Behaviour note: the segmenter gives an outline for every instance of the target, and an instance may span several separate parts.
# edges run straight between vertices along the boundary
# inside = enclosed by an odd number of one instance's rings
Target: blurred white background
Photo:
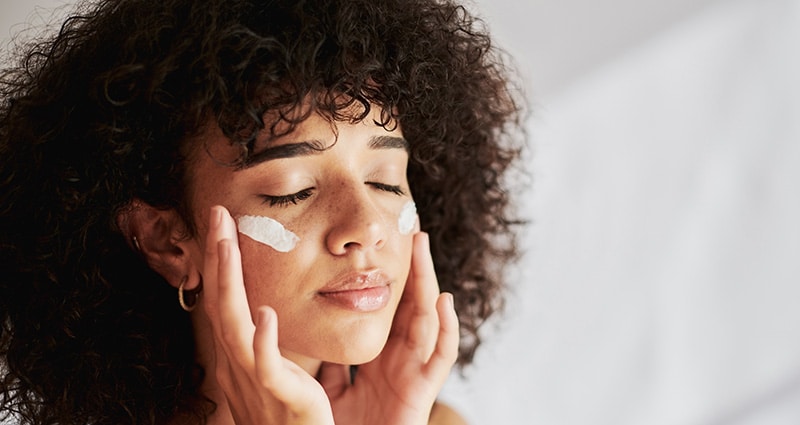
[[[800,220],[800,0],[479,0],[469,6],[485,18],[501,46],[516,56],[534,112],[529,124],[533,142],[527,165],[535,181],[530,192],[518,194],[531,224],[523,239],[526,254],[511,283],[514,291],[503,319],[487,330],[486,343],[463,380],[454,375],[442,395],[475,425],[514,424],[569,425],[800,425]],[[37,21],[34,3],[50,7],[67,1],[3,2],[0,6],[0,27],[3,44],[18,22]]]

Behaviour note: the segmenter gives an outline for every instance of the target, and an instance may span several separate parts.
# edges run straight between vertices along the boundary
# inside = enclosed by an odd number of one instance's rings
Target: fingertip
[[[223,214],[226,209],[219,205],[215,205],[210,208],[209,215],[209,228],[218,228],[222,220]]]
[[[437,307],[439,315],[439,331],[435,349],[426,367],[426,373],[443,383],[458,358],[460,339],[458,320],[454,307],[453,298],[453,294],[445,292],[440,295],[437,301]]]
[[[453,293],[444,292],[440,294],[438,302],[438,307],[440,319],[440,326],[444,332],[456,332],[458,327],[458,320],[457,313],[455,309]]]
[[[444,298],[445,306],[449,309],[454,311],[454,299],[453,294],[448,292],[444,292],[443,294]]]
[[[256,314],[256,325],[260,327],[267,326],[269,323],[271,318],[268,310],[263,307],[258,307]]]
[[[270,375],[270,371],[274,372],[279,367],[280,361],[280,355],[278,347],[277,324],[277,316],[275,312],[271,307],[265,306],[261,306],[257,308],[255,315],[255,321],[256,327],[253,342],[254,353],[257,360],[256,366],[262,379],[266,379]]]
[[[257,320],[256,324],[259,326],[270,326],[277,319],[275,311],[271,307],[267,306],[260,306],[257,310]]]
[[[225,219],[224,220],[227,224],[227,230],[230,238],[238,241],[238,232],[237,221],[229,211],[223,207],[224,211],[224,215]]]
[[[221,205],[215,205],[210,207],[209,218],[209,232],[214,232],[218,233],[220,238],[228,238],[236,241],[238,237],[237,232],[238,232],[235,220],[228,209]]]
[[[450,310],[454,310],[455,308],[454,296],[452,292],[451,292],[446,291],[442,292],[440,296],[443,298],[443,302],[446,308]]]

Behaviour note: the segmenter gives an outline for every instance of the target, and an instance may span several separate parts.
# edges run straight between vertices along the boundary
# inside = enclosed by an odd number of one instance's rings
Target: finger
[[[256,327],[253,340],[253,349],[255,357],[255,375],[259,383],[267,388],[273,388],[276,384],[275,380],[283,366],[282,357],[278,345],[278,338],[277,315],[272,307],[262,306],[257,311]]]
[[[240,359],[244,365],[251,365],[253,360],[252,344],[255,328],[251,315],[244,286],[241,262],[241,256],[238,246],[238,240],[228,238],[235,227],[233,220],[227,212],[223,210],[222,225],[225,229],[221,232],[226,238],[219,241],[217,247],[219,256],[218,275],[218,307],[220,336],[230,354],[236,359]]]
[[[335,398],[341,395],[350,385],[350,366],[332,363],[323,363],[319,376],[319,381],[323,388],[330,398]]]
[[[436,331],[439,325],[436,310],[436,300],[439,294],[439,289],[429,246],[429,238],[427,233],[421,232],[415,235],[410,274],[396,318],[397,326],[396,335],[403,337],[408,347],[416,351],[421,359],[427,360],[434,349],[436,342]]]
[[[415,244],[412,259],[412,271],[415,281],[414,292],[417,310],[422,309],[426,313],[434,311],[436,302],[440,292],[438,281],[434,268],[434,264],[430,249],[429,235],[425,232],[421,232],[415,237],[414,244]]]
[[[254,374],[256,380],[262,387],[269,391],[270,396],[288,404],[297,405],[298,401],[306,401],[308,388],[304,383],[304,379],[298,379],[298,375],[304,375],[311,379],[309,375],[298,366],[282,356],[278,342],[278,317],[274,309],[268,306],[260,306],[256,312],[256,326],[253,341],[253,352],[255,357]]]
[[[459,332],[459,324],[457,315],[455,311],[452,294],[448,293],[442,293],[439,297],[436,304],[439,321],[439,329],[437,341],[435,349],[424,369],[424,373],[439,384],[443,384],[447,377],[458,356],[459,341],[460,337]]]
[[[233,384],[232,375],[234,371],[229,360],[230,354],[222,342],[222,332],[219,312],[220,308],[218,294],[220,255],[219,242],[226,236],[223,219],[226,211],[224,207],[217,206],[210,208],[208,230],[206,238],[203,272],[204,280],[204,294],[202,298],[206,313],[209,319],[214,336],[213,340],[215,353],[215,368],[217,379],[224,388],[231,389]]]
[[[219,267],[219,242],[226,239],[237,241],[237,250],[238,248],[238,236],[235,225],[226,208],[222,206],[215,206],[210,209],[208,231],[206,236],[204,262],[203,272],[204,280],[209,284],[206,288],[204,284],[205,298],[209,298],[213,301],[210,306],[212,315],[217,312],[217,306]]]
[[[405,338],[408,332],[408,323],[411,317],[415,312],[419,297],[423,280],[432,276],[426,275],[425,264],[429,263],[432,270],[432,260],[424,261],[424,257],[430,257],[428,245],[428,234],[421,232],[414,235],[412,250],[412,256],[409,274],[403,292],[396,314],[394,333]],[[435,274],[431,269],[433,281],[436,281]]]

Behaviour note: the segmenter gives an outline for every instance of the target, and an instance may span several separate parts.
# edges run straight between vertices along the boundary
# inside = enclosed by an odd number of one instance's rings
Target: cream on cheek
[[[256,241],[267,245],[280,252],[288,252],[292,250],[300,239],[292,232],[288,230],[279,222],[271,218],[264,216],[245,215],[238,218],[238,231]],[[412,233],[416,225],[417,215],[416,207],[414,201],[408,201],[402,208],[399,214],[397,224],[400,235],[408,235]]]
[[[417,217],[415,203],[412,201],[408,201],[402,208],[399,215],[398,220],[398,230],[401,235],[409,235],[414,229],[416,223]]]
[[[256,241],[269,246],[279,252],[289,252],[295,247],[300,238],[292,232],[288,230],[279,222],[269,217],[261,216],[246,215],[238,218],[238,231]]]

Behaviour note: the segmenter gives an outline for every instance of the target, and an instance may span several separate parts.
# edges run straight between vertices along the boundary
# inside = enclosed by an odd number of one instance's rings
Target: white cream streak
[[[300,239],[293,233],[285,228],[282,224],[275,220],[268,217],[262,216],[245,215],[238,218],[238,231],[254,240],[267,245],[280,252],[288,252],[292,250]]]
[[[412,201],[408,201],[403,207],[399,215],[398,222],[398,229],[401,235],[407,235],[411,233],[414,229],[416,223],[417,217],[415,203]]]

